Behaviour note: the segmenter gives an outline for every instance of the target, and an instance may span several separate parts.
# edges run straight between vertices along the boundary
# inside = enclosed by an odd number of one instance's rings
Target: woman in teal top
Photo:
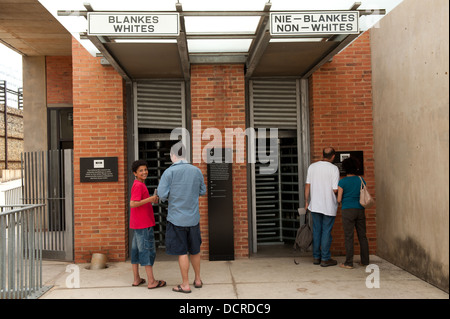
[[[364,207],[359,204],[361,181],[366,184],[364,180],[355,174],[358,168],[358,162],[356,158],[351,157],[344,160],[342,164],[343,169],[347,172],[347,176],[339,181],[338,186],[338,203],[342,204],[341,210],[342,214],[342,220],[345,237],[346,259],[345,263],[341,264],[340,267],[348,269],[353,269],[354,241],[354,230],[355,227],[360,245],[360,255],[361,259],[360,264],[365,266],[369,264],[369,253],[368,242],[366,234],[366,220]]]

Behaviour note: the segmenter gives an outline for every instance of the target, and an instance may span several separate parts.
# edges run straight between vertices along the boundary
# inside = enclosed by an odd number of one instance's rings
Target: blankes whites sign
[[[126,13],[112,12],[92,13],[88,12],[88,35],[101,36],[117,36],[121,35],[144,36],[179,36],[179,13]]]

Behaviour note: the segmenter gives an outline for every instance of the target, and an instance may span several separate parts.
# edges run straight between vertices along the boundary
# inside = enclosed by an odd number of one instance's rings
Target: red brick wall
[[[201,120],[202,132],[208,128],[218,128],[221,132],[223,140],[221,147],[225,147],[225,128],[240,128],[245,131],[245,90],[244,65],[191,65],[191,106],[192,120]],[[245,163],[240,164],[233,161],[233,198],[234,204],[233,209],[234,217],[234,246],[236,258],[249,256],[248,237],[247,187],[247,172]],[[207,257],[209,252],[208,229],[208,205],[207,194],[200,199],[201,228],[203,241],[201,254],[203,258]],[[203,161],[198,165],[205,177],[206,184],[207,166]],[[201,149],[205,148],[211,141],[202,141]],[[236,142],[232,147],[236,152]]]
[[[127,205],[126,207],[127,193],[126,130],[126,109],[124,105],[124,89],[123,80],[111,66],[101,66],[100,59],[92,56],[85,50],[77,40],[72,39],[73,91],[74,103],[73,107],[74,131],[74,232],[75,262],[90,262],[91,254],[99,252],[105,253],[110,261],[125,261],[127,256],[128,242]],[[118,182],[80,183],[80,157],[96,157],[118,157]]]
[[[73,100],[72,95],[72,56],[48,56],[46,59],[47,102],[48,105],[55,104],[72,104]]]
[[[310,81],[310,102],[311,146],[312,162],[322,159],[322,149],[327,146],[332,146],[337,151],[354,151],[358,150],[364,152],[364,177],[371,192],[375,196],[372,106],[371,67],[370,33],[366,31],[352,44],[339,54],[334,57],[331,63],[327,63],[314,73]],[[339,208],[333,232],[332,254],[339,255],[345,255],[345,247],[341,213]],[[370,252],[373,255],[376,251],[376,208],[366,209],[366,221]],[[355,232],[355,254],[359,254],[359,244]]]

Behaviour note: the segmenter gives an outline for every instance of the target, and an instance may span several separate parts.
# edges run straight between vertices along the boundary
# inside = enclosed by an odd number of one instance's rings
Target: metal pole
[[[278,153],[278,157],[274,158],[271,156],[273,159],[278,161],[278,194],[279,214],[279,241],[282,242],[283,240],[283,230],[282,223],[283,225],[282,214],[282,194],[281,187],[282,189],[282,184],[281,177],[282,179],[281,172],[281,152],[280,139],[277,140]]]
[[[6,244],[7,240],[6,231],[6,222],[7,216],[0,216],[0,270],[0,299],[5,299],[6,285],[6,265],[7,255],[6,257],[7,248]]]
[[[8,137],[7,128],[7,91],[6,87],[7,83],[6,81],[2,81],[4,84],[3,88],[4,90],[4,94],[3,92],[4,98],[4,131],[5,145],[4,149],[5,159],[5,169],[8,169],[8,140],[7,135]]]

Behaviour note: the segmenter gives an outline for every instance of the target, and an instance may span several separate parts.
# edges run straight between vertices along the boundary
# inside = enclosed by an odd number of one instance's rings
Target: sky
[[[7,88],[16,91],[20,87],[22,87],[22,56],[4,45],[0,43],[0,80],[7,80]],[[17,108],[17,98],[11,94],[8,94],[8,106]]]

